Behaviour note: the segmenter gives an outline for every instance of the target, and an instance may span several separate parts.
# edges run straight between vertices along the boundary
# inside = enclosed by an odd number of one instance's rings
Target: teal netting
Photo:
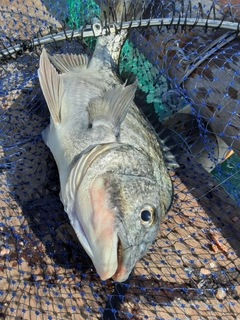
[[[117,283],[112,280],[101,281],[93,265],[75,235],[59,198],[59,184],[57,168],[50,152],[41,138],[41,132],[49,123],[49,113],[39,85],[37,73],[42,45],[33,45],[32,40],[48,35],[52,37],[63,30],[68,31],[90,24],[93,17],[100,14],[98,6],[93,1],[1,0],[0,5],[0,228],[0,319],[46,319],[50,320],[73,319],[240,319],[240,261],[239,257],[240,239],[240,178],[240,119],[240,49],[239,32],[240,6],[237,0],[216,0],[213,7],[211,1],[190,2],[174,1],[153,1],[143,14],[143,19],[170,18],[167,26],[162,25],[132,28],[121,54],[119,73],[123,80],[134,74],[139,80],[138,106],[145,105],[156,115],[149,118],[155,127],[161,122],[175,133],[182,152],[178,159],[183,168],[170,173],[174,184],[175,196],[172,208],[162,223],[158,236],[146,255],[135,267],[128,280],[123,283]],[[71,32],[67,40],[53,41],[45,46],[50,53],[87,53],[90,57],[96,41],[95,37],[71,37]],[[209,25],[210,20],[218,21],[218,28],[213,29]],[[176,26],[171,22],[172,18],[183,18]],[[9,51],[12,46],[20,46],[21,50]],[[190,26],[186,26],[189,18],[196,18]],[[235,30],[229,25],[225,22],[235,23]]]

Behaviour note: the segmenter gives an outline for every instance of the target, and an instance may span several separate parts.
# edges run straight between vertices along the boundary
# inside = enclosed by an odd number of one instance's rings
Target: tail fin
[[[106,20],[106,18],[108,22],[115,22],[128,21],[133,19],[135,20],[140,19],[143,13],[149,4],[150,4],[151,0],[96,0],[96,2],[99,6],[100,7],[101,15],[100,17],[102,21]]]

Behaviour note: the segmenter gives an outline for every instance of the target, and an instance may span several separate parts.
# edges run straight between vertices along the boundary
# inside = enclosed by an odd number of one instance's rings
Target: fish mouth
[[[124,259],[124,255],[122,243],[119,237],[118,238],[117,253],[118,265],[117,269],[115,273],[112,277],[113,279],[114,280],[118,282],[122,282],[126,280],[127,280],[128,277],[130,272],[128,270],[124,265],[123,263]]]

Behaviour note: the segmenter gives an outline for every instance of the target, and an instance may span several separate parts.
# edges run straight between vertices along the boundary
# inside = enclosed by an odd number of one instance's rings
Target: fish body
[[[98,38],[96,48],[90,61],[85,55],[70,55],[66,54],[49,56],[44,49],[40,58],[39,79],[50,113],[50,124],[42,133],[43,139],[52,152],[58,167],[61,187],[60,197],[72,225],[80,242],[92,260],[101,279],[105,280],[111,277],[115,280],[120,282],[126,280],[137,262],[145,254],[147,249],[153,242],[159,230],[160,222],[171,206],[173,194],[172,183],[168,173],[157,137],[153,129],[140,112],[133,101],[137,85],[137,81],[130,85],[122,84],[116,75],[117,65],[121,48],[127,36],[127,31],[122,31],[116,35],[110,34]],[[55,67],[61,71],[61,75],[57,73]],[[116,0],[116,6],[121,8]]]

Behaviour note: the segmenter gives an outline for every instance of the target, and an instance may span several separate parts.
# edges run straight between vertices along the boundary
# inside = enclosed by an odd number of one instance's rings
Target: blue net
[[[239,32],[240,6],[237,1],[229,0],[190,2],[153,1],[143,12],[142,22],[148,20],[145,26],[134,27],[133,19],[128,38],[122,49],[119,65],[119,77],[123,80],[136,76],[139,82],[139,108],[144,103],[151,112],[150,120],[155,128],[160,123],[169,129],[178,141],[181,152],[177,159],[182,168],[170,172],[174,187],[174,199],[172,207],[162,222],[157,238],[146,254],[136,265],[128,280],[122,283],[100,279],[91,260],[80,244],[59,199],[60,188],[57,167],[50,151],[42,140],[41,133],[49,123],[49,112],[39,84],[37,72],[39,65],[39,57],[44,46],[49,53],[85,53],[90,57],[96,43],[96,36],[83,35],[83,30],[76,34],[80,27],[91,25],[93,17],[100,16],[99,6],[93,1],[2,0],[0,6],[0,206],[0,319],[136,319],[238,319],[240,315],[240,261],[239,257],[240,237],[240,157],[240,122],[239,118],[240,102],[240,51]],[[150,23],[155,19],[159,20],[157,26]],[[64,36],[60,39],[56,37],[60,33]],[[44,37],[50,41],[41,42]]]

